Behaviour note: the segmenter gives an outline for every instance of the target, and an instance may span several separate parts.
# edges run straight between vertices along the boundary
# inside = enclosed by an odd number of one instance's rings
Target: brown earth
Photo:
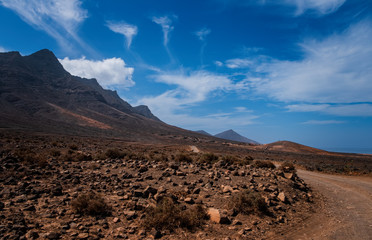
[[[331,175],[299,170],[297,174],[316,191],[322,194],[324,198],[324,205],[320,206],[321,210],[316,213],[312,218],[295,231],[291,230],[287,231],[286,239],[337,239],[341,240],[358,239],[371,239],[372,233],[372,178],[366,177],[340,176]]]
[[[162,136],[164,144],[147,144],[119,139],[21,133],[22,132],[1,132],[0,146],[0,236],[4,239],[17,239],[26,236],[29,240],[37,236],[41,239],[116,239],[121,237],[131,239],[149,239],[162,236],[162,239],[368,239],[371,234],[371,187],[371,178],[357,176],[329,175],[297,169],[298,175],[284,172],[280,169],[260,168],[255,165],[255,160],[266,160],[285,161],[312,164],[317,167],[331,166],[335,169],[348,159],[353,159],[354,168],[366,165],[369,172],[370,161],[368,157],[356,155],[335,156],[262,150],[255,150],[250,146],[244,144],[201,141],[196,138],[188,138],[167,144],[168,136]],[[218,211],[218,222],[214,222],[215,216],[193,229],[178,228],[173,231],[164,230],[145,229],[143,225],[149,207],[156,206],[163,197],[171,197],[180,209],[188,210],[200,204],[212,213]],[[72,203],[80,196],[90,191],[102,197],[111,209],[110,215],[103,217],[91,216],[79,213],[72,207]],[[247,190],[258,193],[264,200],[268,210],[266,213],[255,210],[248,214],[237,213],[230,207],[233,197]],[[105,153],[109,150],[119,150],[120,157],[109,156]]]
[[[229,155],[196,153],[197,147],[170,145],[149,145],[109,139],[100,139],[47,135],[49,136],[8,135],[8,138],[1,138],[0,167],[0,234],[3,239],[90,239],[152,239],[160,237],[164,239],[258,239],[274,236],[279,232],[304,220],[312,211],[314,198],[310,188],[294,173],[285,173],[279,169],[257,167],[249,155]],[[210,214],[210,220],[206,219],[194,226],[171,229],[146,229],[145,224],[149,214],[148,210],[161,204],[161,200],[168,197],[173,199],[175,205],[185,214],[199,205]],[[106,216],[106,209],[101,206],[98,210],[105,210],[104,216],[86,214],[74,208],[74,202],[86,193],[94,193],[89,197],[101,196],[110,211]],[[253,193],[253,206],[240,213],[237,197],[244,192]]]

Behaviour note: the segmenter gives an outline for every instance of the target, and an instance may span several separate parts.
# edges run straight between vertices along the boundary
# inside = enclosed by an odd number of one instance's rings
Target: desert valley
[[[145,106],[133,107],[119,97],[116,92],[103,89],[95,79],[87,79],[74,76],[65,70],[51,51],[42,50],[28,56],[21,56],[18,52],[0,53],[0,233],[1,239],[369,239],[372,234],[372,156],[367,154],[352,154],[329,152],[287,141],[261,144],[246,138],[235,141],[209,135],[204,132],[193,132],[164,123]],[[229,130],[223,136],[235,136],[236,132]]]

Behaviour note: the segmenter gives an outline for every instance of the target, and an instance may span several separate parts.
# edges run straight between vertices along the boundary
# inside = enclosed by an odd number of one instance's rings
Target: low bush
[[[154,228],[159,231],[166,230],[173,231],[178,228],[185,228],[191,230],[202,226],[208,217],[206,210],[202,205],[196,205],[192,207],[184,209],[181,206],[176,204],[172,198],[166,197],[161,200],[155,207],[150,207],[147,209],[145,218],[143,224],[146,229],[150,229]]]
[[[225,165],[237,164],[242,166],[250,164],[253,158],[250,157],[250,156],[242,158],[238,156],[230,155],[226,155],[222,157],[222,160],[227,164]]]
[[[203,163],[207,163],[211,164],[217,162],[219,159],[220,158],[216,155],[212,153],[206,153],[202,155],[201,154],[201,158],[200,156],[199,162]]]
[[[259,168],[268,168],[275,169],[276,167],[271,161],[267,160],[256,160],[253,162],[253,166]]]
[[[259,193],[247,190],[245,190],[245,191],[237,193],[233,195],[229,203],[229,207],[235,212],[245,214],[249,214],[257,212],[262,213],[267,213],[268,211],[267,205],[265,201]]]
[[[54,157],[57,157],[61,155],[61,152],[59,150],[53,149],[50,151],[50,155]]]
[[[88,193],[84,193],[79,196],[74,200],[71,203],[72,208],[79,214],[95,216],[107,216],[111,214],[111,207],[108,206],[105,201],[103,197],[94,192],[90,192]]]
[[[177,154],[175,157],[175,161],[180,162],[185,162],[190,163],[194,160],[191,157],[191,156],[185,154],[179,153],[181,154]]]
[[[115,159],[124,158],[127,154],[124,152],[118,149],[108,149],[105,153],[106,157],[113,159]]]
[[[283,162],[279,168],[281,170],[284,172],[288,172],[288,173],[292,172],[296,172],[296,171],[295,167],[293,163],[289,162],[285,161],[287,162]]]
[[[75,144],[73,144],[69,146],[70,149],[75,151],[78,150],[78,146]]]

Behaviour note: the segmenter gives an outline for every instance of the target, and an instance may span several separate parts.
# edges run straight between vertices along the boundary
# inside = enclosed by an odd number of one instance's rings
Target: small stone
[[[34,205],[31,205],[26,207],[25,206],[24,211],[36,211],[36,209]]]
[[[88,239],[89,238],[89,234],[87,233],[82,233],[78,234],[77,238],[80,239]]]
[[[127,220],[131,220],[135,218],[136,216],[136,212],[134,211],[125,211],[123,212],[127,219]]]
[[[288,179],[291,179],[292,180],[294,176],[294,174],[289,172],[288,174],[288,172],[284,172],[284,177]]]
[[[184,199],[184,202],[188,204],[194,204],[195,203],[194,200],[190,197],[188,197]]]
[[[120,219],[117,217],[116,216],[113,220],[114,223],[116,223],[120,222]]]
[[[51,240],[59,239],[61,235],[60,233],[54,232],[49,232],[45,234],[44,237]]]
[[[225,225],[231,224],[231,220],[226,216],[222,216],[220,219],[220,222],[218,223],[223,224],[227,224]]]
[[[222,192],[225,193],[232,192],[233,190],[234,189],[230,186],[224,186]]]
[[[238,220],[234,219],[236,220],[233,220],[232,225],[238,226],[236,225],[242,225],[242,222]]]
[[[219,210],[215,208],[210,208],[207,210],[207,214],[209,215],[211,221],[217,223],[219,223],[221,218],[221,216]]]
[[[159,231],[153,228],[150,232],[149,234],[155,239],[160,239],[162,237],[162,233]]]
[[[284,192],[280,192],[277,197],[278,197],[278,198],[281,202],[285,202],[286,201],[286,197]]]

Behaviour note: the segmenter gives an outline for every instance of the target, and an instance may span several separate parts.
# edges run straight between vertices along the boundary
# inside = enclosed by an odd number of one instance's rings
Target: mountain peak
[[[52,51],[51,51],[47,49],[42,49],[30,55],[24,57],[24,58],[28,63],[28,64],[32,65],[33,69],[41,73],[46,72],[51,73],[55,75],[66,75],[67,72],[65,70]]]
[[[136,113],[148,118],[151,119],[155,120],[160,121],[160,119],[153,115],[149,108],[147,107],[149,106],[143,105],[138,105],[140,106],[133,107],[133,108]]]
[[[230,140],[234,141],[247,143],[252,144],[259,144],[259,143],[253,140],[247,138],[243,136],[242,136],[233,130],[231,129],[228,130],[215,135],[213,136],[220,138],[228,140]]]

